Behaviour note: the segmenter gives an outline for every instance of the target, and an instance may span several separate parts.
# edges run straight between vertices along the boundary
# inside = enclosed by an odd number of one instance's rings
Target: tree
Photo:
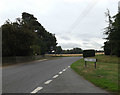
[[[56,41],[57,41],[55,35],[54,35],[51,33],[47,32],[43,26],[37,21],[37,18],[36,18],[32,15],[28,13],[24,12],[22,14],[22,18],[24,22],[26,25],[26,27],[31,28],[29,29],[33,30],[34,33],[36,30],[36,34],[38,38],[38,39],[36,43],[41,49],[41,53],[42,55],[46,53],[46,52],[50,52],[50,51],[54,50],[57,44]]]
[[[62,53],[62,49],[61,46],[56,46],[55,51],[56,54],[61,54]]]
[[[115,16],[111,17],[110,14],[109,9],[107,13],[106,12],[108,19],[108,23],[109,23],[108,27],[105,28],[106,32],[105,30],[105,34],[107,35],[106,41],[107,40],[104,44],[104,50],[106,55],[118,55],[116,56],[120,57],[120,12],[118,12]]]
[[[80,54],[84,51],[80,48],[74,48],[72,49],[62,50],[62,54]]]
[[[39,55],[41,54],[43,55],[47,52],[54,50],[55,50],[56,44],[57,46],[56,40],[56,36],[51,33],[47,32],[43,26],[37,21],[37,18],[36,18],[31,14],[24,12],[22,14],[22,18],[17,18],[15,22],[12,22],[9,20],[8,19],[4,25],[2,25],[2,41],[3,50],[2,52],[3,56],[20,56],[37,55],[35,54]]]
[[[104,51],[105,55],[110,55],[111,53],[111,48],[109,42],[106,41],[104,44]]]
[[[73,48],[73,52],[74,54],[78,54],[82,53],[82,49],[80,48]]]
[[[36,38],[34,33],[33,33],[28,29],[22,26],[16,22],[11,23],[5,22],[7,23],[3,25],[2,28],[2,36],[3,34],[2,39],[2,41],[3,45],[2,43],[3,49],[3,56],[17,56],[30,55],[32,54],[32,50],[31,47],[33,44]]]
[[[4,56],[8,56],[13,55],[14,57],[16,50],[15,51],[16,43],[15,45],[16,36],[13,34],[15,34],[13,30],[13,28],[11,24],[11,22],[7,21],[6,22],[2,27],[2,55]],[[9,43],[9,41],[10,41],[10,42]]]

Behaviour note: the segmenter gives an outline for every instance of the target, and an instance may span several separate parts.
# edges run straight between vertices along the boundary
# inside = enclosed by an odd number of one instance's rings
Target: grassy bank
[[[95,64],[91,62],[87,62],[87,66],[85,69],[84,65],[84,61],[85,60],[81,59],[77,61],[71,65],[71,68],[75,71],[80,75],[84,77],[84,78],[88,80],[97,86],[101,87],[102,88],[111,92],[118,92],[118,63],[120,59],[120,58],[118,58],[114,56],[110,57],[112,56],[98,55],[96,57],[98,60],[97,64],[97,68],[95,70],[94,65]]]

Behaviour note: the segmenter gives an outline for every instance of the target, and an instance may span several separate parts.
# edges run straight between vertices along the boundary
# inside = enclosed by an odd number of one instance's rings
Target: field
[[[78,57],[76,56],[80,57],[78,56],[83,56],[83,54],[46,54],[46,56],[50,56],[63,57]],[[96,53],[96,55],[102,54],[104,53]]]
[[[53,56],[58,57],[71,57],[82,56],[82,54],[46,54],[46,56],[52,56],[55,57]]]
[[[110,92],[116,92],[114,93],[118,92],[118,63],[120,59],[120,58],[113,56],[97,55],[94,57],[98,59],[97,66],[96,70],[94,67],[94,63],[90,62],[87,62],[87,67],[84,66],[84,61],[85,60],[81,59],[77,61],[71,65],[71,68],[80,75],[84,77],[87,80],[91,82],[97,86],[102,88]]]

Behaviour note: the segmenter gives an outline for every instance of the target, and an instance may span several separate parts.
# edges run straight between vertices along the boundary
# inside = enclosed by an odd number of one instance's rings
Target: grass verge
[[[85,60],[81,59],[75,62],[71,65],[71,68],[80,75],[84,77],[87,80],[91,82],[97,86],[102,88],[113,93],[117,93],[118,91],[118,60],[120,60],[120,58],[118,58],[114,56],[96,55],[98,56],[94,56],[98,59],[97,66],[96,70],[94,67],[94,63],[90,62],[87,62],[87,66],[86,69],[84,65],[84,61]]]

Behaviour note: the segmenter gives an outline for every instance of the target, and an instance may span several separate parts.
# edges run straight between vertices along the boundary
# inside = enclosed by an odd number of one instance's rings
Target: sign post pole
[[[85,61],[85,67],[87,67],[87,61]]]
[[[96,62],[94,63],[95,65],[94,66],[96,70],[96,65],[97,59],[93,58],[86,58],[89,57],[94,57],[95,55],[95,50],[84,50],[83,52],[83,56],[85,64],[85,67],[87,67],[87,61],[90,62]]]
[[[95,63],[95,70],[96,68],[96,61]]]
[[[94,62],[94,66],[96,70],[96,65],[97,59],[91,58],[84,58],[85,66],[86,68],[87,66],[87,61],[90,62]]]

